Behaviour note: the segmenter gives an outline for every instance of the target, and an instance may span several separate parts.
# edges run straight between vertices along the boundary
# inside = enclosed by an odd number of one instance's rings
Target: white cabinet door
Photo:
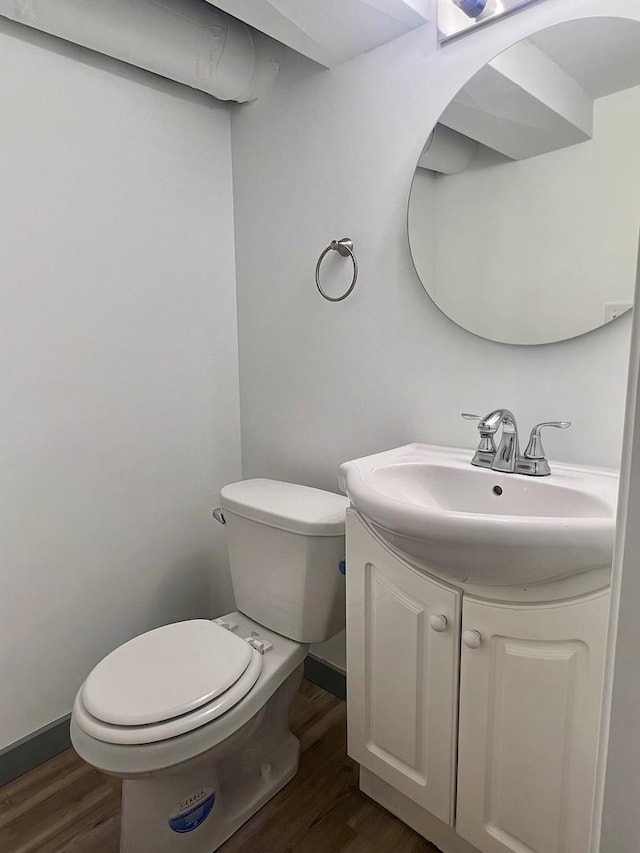
[[[568,602],[534,606],[490,604],[465,596],[463,611],[457,815],[457,832],[484,853],[585,853],[588,849],[608,617],[608,593],[604,592]]]
[[[347,524],[347,672],[348,752],[353,759],[448,824],[452,826],[454,801],[460,611],[461,593],[411,567],[387,549],[363,524],[354,512],[349,512]]]

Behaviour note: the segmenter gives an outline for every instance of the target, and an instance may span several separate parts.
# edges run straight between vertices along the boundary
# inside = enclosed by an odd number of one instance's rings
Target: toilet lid
[[[121,745],[133,745],[150,744],[174,738],[200,728],[214,721],[225,714],[241,702],[257,682],[261,673],[263,658],[256,650],[252,649],[250,663],[238,681],[222,694],[211,701],[191,712],[162,722],[136,726],[118,726],[99,720],[87,711],[83,703],[81,690],[76,697],[73,714],[76,723],[80,729],[90,736],[102,742]]]
[[[101,661],[89,675],[82,689],[82,702],[89,713],[99,720],[117,726],[136,726],[166,721],[200,708],[225,692],[239,680],[249,665],[253,650],[243,639],[209,620],[190,620],[161,627],[136,637],[118,648]]]

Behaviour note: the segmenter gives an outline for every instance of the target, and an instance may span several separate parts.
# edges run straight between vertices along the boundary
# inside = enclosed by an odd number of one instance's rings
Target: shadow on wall
[[[220,576],[224,570],[225,575],[228,571],[213,563],[210,552],[194,552],[173,563],[165,575],[160,578],[146,604],[149,624],[158,620],[158,614],[162,614],[163,623],[167,623],[198,618],[210,619],[223,614],[225,606],[220,602],[224,598],[218,589]]]

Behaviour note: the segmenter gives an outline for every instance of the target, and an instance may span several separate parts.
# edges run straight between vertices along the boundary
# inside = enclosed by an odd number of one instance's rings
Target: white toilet
[[[308,644],[325,640],[345,626],[344,578],[339,568],[344,556],[344,521],[348,498],[308,487],[256,478],[225,486],[221,494],[221,515],[225,521],[233,585],[238,611],[212,621],[199,619],[167,625],[138,636],[112,652],[93,669],[76,696],[71,722],[71,740],[80,757],[101,771],[124,779],[120,853],[212,853],[297,773],[300,745],[289,730],[289,710],[300,683]]]

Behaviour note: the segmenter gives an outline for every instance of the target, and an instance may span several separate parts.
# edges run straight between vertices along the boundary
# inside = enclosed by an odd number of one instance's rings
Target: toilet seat
[[[166,626],[143,634],[115,650],[95,667],[78,693],[74,713],[78,713],[78,723],[86,733],[104,742],[118,744],[144,744],[168,739],[193,730],[219,717],[242,700],[253,687],[262,669],[262,656],[241,638],[209,620],[191,620]]]

